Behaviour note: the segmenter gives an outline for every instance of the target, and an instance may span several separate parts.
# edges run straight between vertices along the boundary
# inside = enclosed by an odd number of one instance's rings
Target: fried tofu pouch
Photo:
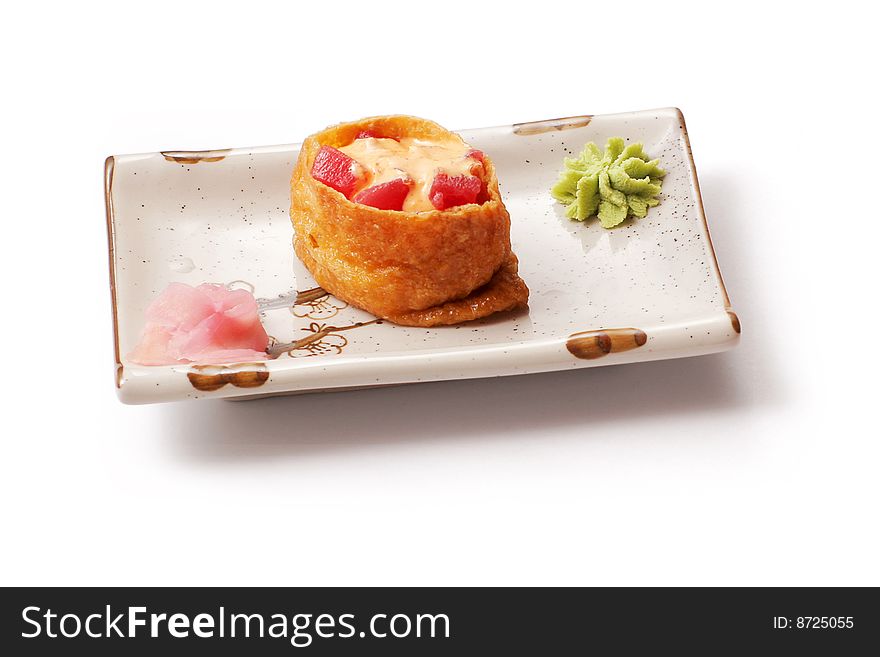
[[[501,200],[494,164],[485,156],[483,201],[442,210],[415,212],[381,210],[348,200],[343,194],[311,177],[311,170],[316,154],[323,145],[339,148],[351,143],[361,131],[375,132],[391,138],[448,139],[453,134],[432,121],[406,116],[382,116],[336,125],[305,139],[292,176],[290,213],[295,233],[293,248],[320,286],[333,295],[375,315],[398,324],[425,327],[453,324],[527,306],[528,289],[517,273],[517,260],[510,250],[510,217]]]

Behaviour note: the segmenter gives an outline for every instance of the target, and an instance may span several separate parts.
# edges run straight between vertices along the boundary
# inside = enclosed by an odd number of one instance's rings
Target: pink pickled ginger
[[[222,285],[204,284],[195,287],[182,283],[172,283],[147,307],[146,324],[138,344],[127,358],[132,362],[143,365],[162,365],[193,362],[211,364],[263,360],[267,359],[268,337],[260,321],[256,300],[250,292],[243,290],[231,290]]]

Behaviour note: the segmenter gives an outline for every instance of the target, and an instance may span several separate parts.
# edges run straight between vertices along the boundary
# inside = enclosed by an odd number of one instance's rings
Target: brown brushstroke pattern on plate
[[[300,305],[313,302],[329,294],[321,287],[315,287],[302,291],[298,291],[295,300],[294,305]]]
[[[632,350],[642,346],[647,343],[647,335],[643,330],[632,328],[617,328],[588,331],[572,334],[566,342],[566,349],[576,357],[583,359],[595,359],[603,357],[609,354]]]
[[[263,363],[242,363],[229,366],[219,365],[193,365],[186,376],[195,389],[206,392],[215,391],[228,384],[240,388],[254,388],[263,385],[269,378],[270,374],[267,366]]]
[[[108,245],[108,254],[111,300],[112,321],[114,342],[115,376],[116,387],[121,388],[124,378],[124,370],[121,361],[119,343],[118,314],[116,276],[115,255],[116,251],[115,242],[114,211],[112,197],[112,189],[115,164],[115,156],[110,156],[105,159],[104,176],[104,187],[106,226]]]
[[[195,151],[162,151],[161,154],[167,161],[183,164],[196,164],[202,162],[215,162],[223,160],[229,153],[233,149],[215,149],[217,150]]]
[[[374,324],[382,324],[382,319],[375,319],[364,322],[357,322],[353,324],[344,326],[335,326],[312,322],[308,327],[301,329],[309,334],[305,337],[289,343],[277,344],[270,346],[269,353],[271,357],[277,357],[285,353],[290,356],[296,356],[293,352],[298,351],[305,352],[305,356],[314,356],[334,352],[338,354],[349,344],[347,339],[338,333]]]
[[[290,308],[290,312],[296,317],[323,320],[330,319],[349,306],[347,302],[337,299],[320,287],[317,287],[298,292],[296,298]],[[303,308],[305,312],[298,310],[298,307]]]
[[[732,313],[729,296],[726,289],[720,269],[710,232],[703,202],[694,159],[685,120],[682,111],[678,108],[674,108],[677,114],[682,132],[685,148],[691,168],[691,181],[696,195],[697,207],[698,213],[702,220],[709,247],[709,250],[714,268],[717,275],[720,287],[724,300],[725,309]]]
[[[518,123],[513,125],[513,130],[514,134],[524,136],[584,127],[588,125],[592,119],[592,115],[580,115],[582,116],[567,117],[530,122]]]
[[[730,319],[733,329],[737,334],[741,334],[741,326],[740,321],[737,315],[731,310],[726,310],[727,313]]]

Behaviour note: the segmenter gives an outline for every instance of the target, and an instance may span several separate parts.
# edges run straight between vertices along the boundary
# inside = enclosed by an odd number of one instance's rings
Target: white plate
[[[203,398],[242,397],[438,380],[520,374],[706,354],[731,348],[739,341],[739,321],[732,311],[712,249],[683,118],[679,110],[672,108],[611,115],[585,116],[462,131],[463,138],[493,157],[512,224],[512,244],[520,262],[520,272],[531,291],[529,310],[452,327],[424,329],[369,322],[374,317],[322,293],[292,253],[288,179],[298,153],[298,145],[191,152],[174,151],[108,157],[105,177],[116,352],[116,381],[120,398],[129,404]],[[251,289],[264,305],[263,321],[269,334],[280,342],[301,341],[298,348],[274,360],[230,366],[138,366],[124,359],[139,338],[146,306],[171,281],[224,283]],[[609,136],[640,141],[667,171],[660,203],[644,218],[604,231],[595,220],[583,223],[568,220],[548,193],[567,154],[577,153],[588,140],[603,145]]]

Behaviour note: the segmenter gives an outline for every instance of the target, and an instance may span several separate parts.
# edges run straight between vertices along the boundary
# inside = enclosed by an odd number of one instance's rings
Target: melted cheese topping
[[[436,173],[443,172],[451,176],[472,174],[472,168],[480,163],[466,154],[472,149],[466,143],[454,137],[444,141],[429,141],[406,137],[398,141],[388,138],[357,138],[352,144],[338,149],[356,161],[370,173],[366,187],[405,177],[413,182],[403,206],[403,211],[414,212],[435,210],[428,196]]]

